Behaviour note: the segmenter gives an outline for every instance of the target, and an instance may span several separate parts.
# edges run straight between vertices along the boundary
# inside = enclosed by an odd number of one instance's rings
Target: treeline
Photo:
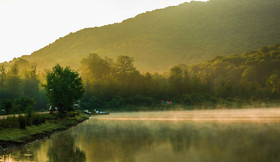
[[[190,73],[199,75],[201,79],[208,80],[211,84],[216,96],[224,98],[231,97],[244,99],[261,100],[267,100],[279,97],[279,90],[273,90],[273,88],[279,87],[279,83],[277,83],[279,79],[280,71],[280,44],[270,46],[266,46],[258,50],[254,50],[244,53],[240,55],[231,55],[226,57],[220,56],[215,57],[215,58],[204,63],[190,66],[189,69]]]
[[[40,85],[40,80],[37,72],[35,63],[31,63],[23,59],[19,59],[7,70],[3,64],[0,68],[0,114],[11,114],[24,113],[31,110],[32,111],[36,110],[37,111],[41,110],[46,109],[47,102],[44,94],[43,90]]]
[[[218,104],[230,105],[233,102],[248,104],[255,102],[269,102],[278,100],[280,91],[280,80],[278,76],[280,76],[280,44],[270,46],[266,46],[258,50],[255,50],[238,55],[231,55],[226,57],[218,56],[213,59],[201,64],[187,66],[183,64],[177,65],[171,68],[168,73],[161,74],[155,73],[149,73],[141,74],[133,65],[133,58],[128,56],[119,56],[115,62],[109,58],[102,58],[96,54],[90,54],[87,58],[83,59],[80,71],[86,86],[86,94],[82,101],[82,106],[86,108],[101,107],[119,107],[127,105],[151,105],[160,104],[161,101],[170,101],[181,104],[192,106],[214,106]]]
[[[151,106],[156,107],[163,103],[182,104],[186,106],[192,106],[215,107],[218,105],[233,106],[242,106],[260,102],[279,102],[280,88],[280,44],[270,46],[266,46],[260,49],[247,52],[240,55],[218,56],[210,60],[203,63],[188,66],[183,64],[176,65],[167,72],[161,74],[157,73],[141,73],[134,67],[134,58],[124,55],[118,56],[116,60],[107,57],[103,58],[96,54],[90,54],[81,61],[79,72],[82,78],[85,89],[85,94],[80,102],[80,106],[85,109],[102,108],[108,108],[117,109],[125,107],[138,106]],[[40,83],[46,82],[46,72],[36,72],[36,65],[29,62],[23,59],[19,59],[11,68],[6,69],[3,65],[0,70],[0,110],[3,110],[7,114],[24,112],[31,108],[37,110],[46,109],[48,104],[45,97],[45,93]],[[232,103],[239,103],[236,105],[232,105]]]

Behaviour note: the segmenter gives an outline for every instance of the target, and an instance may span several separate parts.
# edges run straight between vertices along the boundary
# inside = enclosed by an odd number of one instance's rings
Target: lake
[[[49,138],[33,142],[19,148],[15,148],[13,151],[1,156],[1,160],[11,162],[15,161],[66,162],[142,162],[210,162],[255,162],[280,161],[280,109],[272,108],[267,108],[263,109],[247,109],[225,110],[204,110],[182,111],[150,112],[112,113],[108,115],[93,116],[88,120],[80,124],[65,131],[55,133]]]

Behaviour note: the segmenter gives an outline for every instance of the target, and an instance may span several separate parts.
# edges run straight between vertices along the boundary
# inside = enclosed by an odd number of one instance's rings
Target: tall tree
[[[110,64],[107,59],[103,59],[96,54],[94,52],[93,54],[89,54],[89,56],[88,57],[83,59],[81,63],[82,64],[81,68],[82,72],[82,77],[89,81],[93,79],[98,81],[103,80],[109,77],[111,72],[111,69]]]
[[[19,70],[17,65],[15,63],[8,72],[7,75],[7,76],[4,81],[4,91],[6,94],[5,98],[12,99],[14,99],[23,96],[22,84],[22,80],[19,76],[18,74]]]
[[[134,58],[132,57],[121,55],[120,57],[119,55],[115,64],[115,72],[119,77],[123,78],[136,71],[136,69],[133,64],[134,60]]]
[[[27,96],[31,98],[35,98],[34,99],[38,96],[39,90],[39,84],[40,82],[37,76],[36,71],[36,66],[37,68],[36,64],[33,64],[31,68],[31,71],[26,71],[25,74],[25,78],[23,83],[24,93]]]
[[[40,80],[38,78],[36,70],[37,65],[36,64],[32,64],[30,70],[31,71],[25,71],[25,78],[23,80],[23,89],[24,95],[35,100],[33,101],[36,101],[34,108],[38,110],[41,109],[39,102],[40,102],[39,86]]]
[[[184,73],[181,67],[177,66],[176,66],[170,69],[170,75],[169,79],[171,88],[171,90],[174,94],[172,95],[179,95],[181,94],[183,89],[182,90],[183,86],[182,83],[183,79],[183,75]]]
[[[4,65],[2,65],[0,71],[1,72],[0,77],[0,88],[3,88],[4,84],[4,79],[6,74]]]
[[[82,80],[78,72],[72,70],[68,67],[64,68],[59,65],[56,65],[47,75],[47,79],[46,77],[47,82],[44,86],[47,92],[47,97],[50,103],[53,107],[57,107],[61,115],[65,111],[69,111],[73,110],[73,104],[79,100],[83,95],[84,93],[84,89],[83,85]]]

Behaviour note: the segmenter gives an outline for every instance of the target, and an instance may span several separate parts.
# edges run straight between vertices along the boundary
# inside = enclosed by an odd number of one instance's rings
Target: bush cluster
[[[35,114],[30,115],[32,116],[27,116],[19,115],[18,117],[14,116],[8,116],[6,119],[0,120],[0,129],[11,128],[16,128],[25,129],[27,125],[28,126],[35,125],[39,125],[43,123],[45,123],[46,119],[47,118],[43,115]]]

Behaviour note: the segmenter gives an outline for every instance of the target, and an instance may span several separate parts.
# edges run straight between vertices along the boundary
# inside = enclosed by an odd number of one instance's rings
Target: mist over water
[[[131,120],[140,121],[181,121],[204,122],[243,122],[241,121],[248,122],[280,122],[280,109],[274,108],[267,109],[266,108],[258,109],[236,109],[228,110],[230,109],[224,110],[204,110],[182,111],[173,111],[157,112],[135,113],[119,113],[113,114],[109,116],[100,116],[96,118],[99,120],[114,120],[133,121]]]
[[[102,161],[124,161],[135,162],[150,161],[154,162],[177,161],[190,161],[194,162],[207,161],[235,162],[250,161],[280,161],[280,156],[278,153],[280,149],[280,110],[276,109],[244,109],[239,110],[209,110],[150,112],[114,113],[107,116],[93,116],[85,122],[66,131],[60,132],[53,135],[48,139],[37,141],[17,149],[10,153],[6,153],[4,161],[22,161],[26,160],[41,161]]]

